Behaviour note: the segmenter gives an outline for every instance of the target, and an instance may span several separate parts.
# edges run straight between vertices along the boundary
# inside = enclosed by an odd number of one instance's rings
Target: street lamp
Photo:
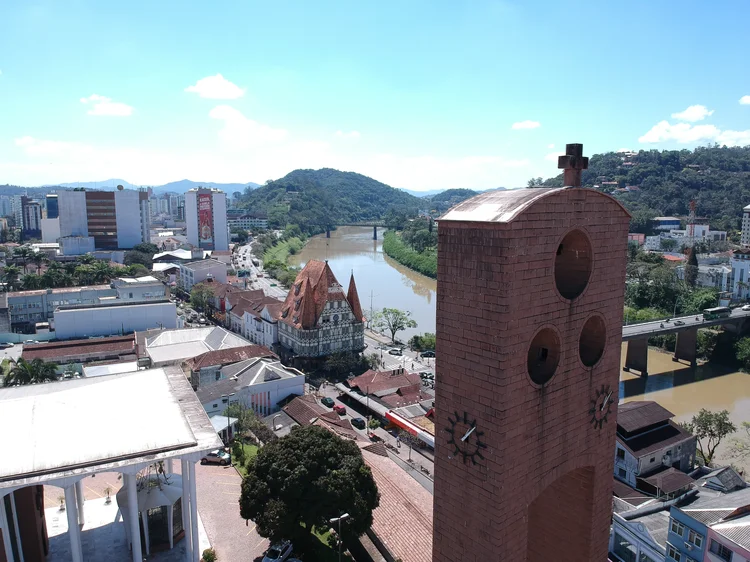
[[[329,522],[333,524],[338,522],[338,526],[339,556],[339,562],[341,562],[342,552],[342,544],[341,525],[341,521],[349,518],[351,516],[347,513],[343,513],[340,517],[330,519]]]
[[[229,437],[230,433],[230,418],[229,407],[231,403],[230,400],[233,395],[234,397],[236,393],[231,393],[226,395],[222,395],[222,401],[226,403],[227,407],[226,412],[227,418],[226,437],[227,445],[229,445],[230,441]],[[230,453],[230,465],[231,463],[231,451]]]

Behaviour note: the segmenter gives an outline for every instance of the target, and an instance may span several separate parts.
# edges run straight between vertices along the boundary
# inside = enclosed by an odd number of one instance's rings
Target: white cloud
[[[708,110],[704,105],[692,105],[685,109],[684,111],[672,114],[672,117],[679,120],[693,122],[702,120],[714,113],[714,110]]]
[[[740,98],[739,103],[743,105],[750,105],[750,95],[745,95]]]
[[[555,147],[554,143],[550,143],[547,148],[550,149],[554,149]]]
[[[536,121],[528,120],[514,123],[511,128],[514,130],[528,129],[532,129],[537,128],[541,126],[540,122]]]
[[[628,148],[621,148],[616,151],[618,153],[623,153],[632,152],[632,150]]]
[[[197,81],[195,85],[189,86],[185,89],[186,92],[197,93],[201,98],[216,99],[237,99],[244,96],[246,90],[227,80],[220,74],[203,78]]]
[[[545,160],[554,162],[558,162],[558,157],[564,155],[564,152],[554,152],[552,153],[548,153],[544,158]]]
[[[358,131],[354,130],[350,131],[351,132],[346,132],[339,130],[335,133],[335,137],[339,138],[358,139],[359,139],[361,135]]]
[[[658,123],[637,140],[642,143],[656,143],[673,141],[681,144],[694,143],[702,141],[713,141],[723,145],[732,146],[750,144],[750,130],[746,131],[721,130],[713,125],[693,125],[686,123],[671,124],[665,120]]]
[[[93,94],[87,98],[81,98],[80,102],[84,104],[93,104],[87,113],[90,115],[103,116],[130,116],[133,111],[133,107],[120,102],[114,102],[109,97]]]
[[[287,131],[283,129],[275,129],[269,126],[261,124],[244,116],[240,111],[227,105],[219,105],[209,112],[209,117],[223,121],[223,127],[219,132],[219,138],[227,147],[235,149],[245,149],[283,141],[287,136]]]

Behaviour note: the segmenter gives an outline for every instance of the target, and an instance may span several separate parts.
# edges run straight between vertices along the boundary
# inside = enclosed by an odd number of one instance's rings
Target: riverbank
[[[417,272],[432,278],[436,280],[437,272],[437,253],[436,249],[427,250],[421,253],[405,245],[396,231],[388,231],[384,233],[382,249],[384,253],[401,264]]]
[[[263,253],[263,262],[277,261],[286,265],[289,257],[296,254],[298,252],[304,247],[306,241],[303,240],[298,237],[294,237],[284,240],[280,240],[273,246],[269,248]]]

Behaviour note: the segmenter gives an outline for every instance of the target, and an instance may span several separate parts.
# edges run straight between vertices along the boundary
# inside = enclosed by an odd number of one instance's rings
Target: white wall
[[[118,248],[125,249],[129,249],[143,241],[142,234],[140,205],[138,192],[133,190],[123,190],[114,192],[116,219]]]
[[[62,191],[58,193],[58,201],[60,225],[60,237],[73,236],[88,236],[87,213],[85,191]]]
[[[261,416],[269,415],[278,411],[278,403],[293,394],[304,395],[304,376],[298,376],[292,378],[266,382],[255,385],[244,387],[232,398],[232,403],[238,402],[249,408],[253,409]],[[214,401],[202,405],[209,416],[223,412],[226,408],[226,404],[222,403],[221,398],[218,398]]]
[[[187,236],[188,243],[198,247],[199,240],[198,225],[197,198],[197,191],[189,191],[185,193],[185,208]]]
[[[80,255],[92,252],[95,250],[95,242],[93,237],[85,236],[72,236],[59,238],[60,250],[62,255]]]
[[[229,249],[228,242],[228,235],[227,216],[226,209],[227,205],[226,200],[226,194],[222,192],[212,192],[212,199],[214,238],[214,249],[218,251],[226,251]]]
[[[50,219],[46,218],[41,220],[42,242],[45,243],[56,243],[60,235],[60,225],[59,218]]]
[[[166,329],[175,329],[177,322],[176,306],[173,302],[150,303],[128,306],[110,306],[63,310],[54,311],[54,319],[57,338],[62,340],[96,336],[107,336],[162,327]]]

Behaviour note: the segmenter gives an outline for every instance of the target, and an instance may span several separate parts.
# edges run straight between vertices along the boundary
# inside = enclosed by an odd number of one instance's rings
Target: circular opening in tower
[[[529,375],[533,382],[539,385],[543,385],[551,379],[555,372],[560,359],[560,341],[556,332],[549,328],[545,328],[536,333],[528,349],[527,364]]]
[[[585,366],[590,367],[594,366],[601,358],[604,352],[606,341],[606,327],[603,319],[599,316],[593,316],[587,320],[582,329],[579,340],[579,355],[582,362]]]
[[[592,250],[590,242],[586,234],[580,230],[573,230],[566,235],[560,243],[556,253],[554,273],[556,286],[559,292],[564,298],[572,300],[580,295],[587,286],[592,270]]]

